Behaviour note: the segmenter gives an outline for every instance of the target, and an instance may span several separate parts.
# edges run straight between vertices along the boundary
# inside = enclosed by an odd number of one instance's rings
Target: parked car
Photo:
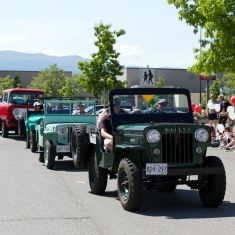
[[[113,150],[105,148],[103,139],[99,130],[92,128],[86,129],[90,136],[93,136],[91,144],[92,154],[89,158],[89,183],[92,194],[104,194],[106,189],[108,176],[111,180],[117,178],[117,187],[119,199],[122,206],[125,210],[134,211],[140,208],[143,198],[143,191],[156,190],[160,192],[175,192],[177,185],[185,184],[194,190],[198,190],[202,204],[207,207],[218,207],[223,201],[226,188],[226,176],[224,167],[222,162],[217,156],[207,156],[206,153],[211,141],[210,134],[210,129],[208,126],[195,124],[193,118],[191,105],[190,94],[188,90],[175,88],[133,88],[129,89],[120,89],[112,90],[109,95],[112,128],[113,130]],[[136,112],[127,112],[115,113],[114,108],[114,101],[118,95],[120,100],[125,100],[134,107]],[[167,108],[154,112],[142,112],[147,107],[155,107],[159,99],[165,99]]]
[[[95,101],[79,100],[44,100],[44,116],[40,120],[39,124],[35,125],[36,135],[36,141],[38,146],[39,156],[39,161],[44,163],[48,169],[53,169],[56,163],[56,156],[61,160],[65,156],[73,158],[74,163],[75,167],[79,167],[83,165],[83,156],[90,155],[91,150],[88,145],[89,145],[88,135],[86,133],[86,127],[91,125],[95,126],[96,120],[96,116],[84,114],[73,115],[78,112],[74,112],[79,106],[79,104],[83,104],[87,106],[95,105]],[[77,140],[79,140],[79,145],[77,145]]]
[[[27,102],[28,99],[38,99],[42,97],[43,95],[43,91],[37,89],[19,88],[13,88],[5,90],[2,93],[2,101],[0,104],[0,127],[2,131],[2,137],[7,138],[10,130],[11,131],[15,131],[16,135],[17,133],[22,134],[21,130],[19,130],[18,120],[21,118],[26,116],[26,112]]]

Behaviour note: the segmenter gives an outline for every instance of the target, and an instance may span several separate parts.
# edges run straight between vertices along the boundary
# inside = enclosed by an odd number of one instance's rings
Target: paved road
[[[0,186],[1,190],[0,197],[0,234],[21,234],[25,235],[44,234],[64,234],[160,234],[234,234],[235,228],[235,152],[226,152],[216,149],[209,149],[210,155],[219,155],[223,160],[227,173],[227,188],[225,200],[222,206],[216,209],[212,209],[204,208],[201,204],[197,191],[192,191],[188,188],[184,186],[179,186],[175,193],[171,194],[151,192],[145,194],[143,206],[138,213],[131,213],[123,210],[117,198],[116,184],[115,180],[109,181],[106,194],[103,196],[90,195],[87,172],[74,169],[72,162],[69,158],[60,162],[55,170],[47,170],[42,164],[38,162],[38,154],[34,154],[25,148],[25,143],[17,138],[4,139],[0,136]]]

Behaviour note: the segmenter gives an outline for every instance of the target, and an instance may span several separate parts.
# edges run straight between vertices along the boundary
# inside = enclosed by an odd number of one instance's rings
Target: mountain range
[[[78,61],[87,61],[88,59],[83,58],[77,55],[65,56],[53,56],[40,53],[35,53],[35,54],[19,52],[15,51],[6,50],[4,51],[0,51],[0,70],[5,70],[28,71],[40,71],[44,69],[49,68],[49,66],[53,64],[57,64],[57,66],[65,71],[72,71],[73,74],[80,73],[80,70],[79,70],[77,65]]]

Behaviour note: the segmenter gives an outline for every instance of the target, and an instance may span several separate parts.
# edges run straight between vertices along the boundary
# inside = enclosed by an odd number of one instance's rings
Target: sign
[[[208,77],[207,77],[204,75],[200,75],[199,78],[199,80],[216,80],[216,75],[212,75]]]
[[[140,87],[155,87],[156,85],[155,69],[151,68],[141,68],[140,77]]]
[[[143,95],[144,100],[148,102],[152,100],[154,96],[155,95]]]

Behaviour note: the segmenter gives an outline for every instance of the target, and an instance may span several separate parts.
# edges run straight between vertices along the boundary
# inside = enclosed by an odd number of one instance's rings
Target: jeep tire
[[[45,144],[44,151],[44,160],[45,164],[48,169],[52,169],[54,167],[55,163],[55,148],[53,143],[52,142],[52,141],[47,140]]]
[[[222,161],[217,157],[213,156],[209,156],[205,158],[204,165],[206,167],[219,167],[223,168],[223,174],[215,174],[202,176],[202,181],[203,179],[206,183],[199,191],[200,198],[204,206],[209,207],[218,207],[223,201],[226,189],[226,177],[224,167]]]
[[[31,133],[30,131],[30,146],[31,152],[36,152],[37,150],[37,146],[36,135],[36,131],[32,131]]]
[[[107,181],[108,177],[107,173],[105,169],[98,166],[97,163],[96,154],[97,153],[93,152],[90,163],[88,172],[90,189],[91,189],[91,193],[96,194],[103,194],[105,191],[107,185]]]
[[[4,120],[2,120],[2,137],[4,138],[8,138],[8,128]]]
[[[91,154],[91,147],[89,141],[89,137],[87,133],[85,131],[85,126],[81,125],[77,125],[72,128],[71,139],[71,151],[74,164],[76,168],[83,167],[85,167],[87,162],[89,162]]]
[[[18,121],[18,133],[19,137],[24,138],[26,137],[26,130],[25,123],[23,118],[19,118]]]
[[[44,152],[39,152],[39,162],[44,163],[45,162],[44,159]]]
[[[141,177],[141,173],[140,171],[133,162],[128,159],[123,158],[119,164],[117,181],[118,195],[121,203],[124,209],[128,211],[135,211],[139,209],[141,205],[142,201],[144,187],[143,186],[143,181]]]
[[[30,137],[28,133],[26,135],[26,148],[29,149],[30,147]]]

